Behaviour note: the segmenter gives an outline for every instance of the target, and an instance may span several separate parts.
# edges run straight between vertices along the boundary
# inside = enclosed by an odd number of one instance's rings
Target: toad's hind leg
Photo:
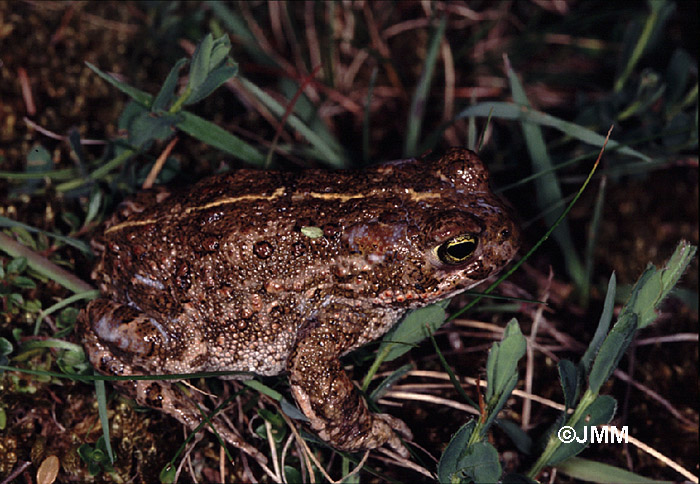
[[[162,332],[157,330],[158,323],[134,308],[105,299],[93,300],[80,314],[78,332],[83,335],[83,343],[93,366],[101,373],[108,375],[126,376],[156,374],[160,372],[159,356],[167,350],[166,336]],[[211,412],[204,402],[202,395],[193,389],[186,394],[169,380],[122,380],[113,382],[121,392],[136,400],[138,404],[160,410],[172,416],[193,430],[199,426],[204,419],[201,410],[208,416]],[[214,416],[205,426],[208,430],[212,430],[233,446],[239,448],[264,464],[267,460],[257,449],[246,442],[218,416]]]
[[[354,452],[362,450],[373,449],[387,444],[406,457],[408,453],[398,436],[411,439],[411,432],[404,422],[389,415],[372,413],[340,364],[339,357],[349,348],[354,346],[357,336],[352,330],[348,331],[353,315],[352,309],[332,308],[318,315],[319,319],[301,332],[300,337],[288,361],[291,387],[295,398],[302,411],[309,418],[311,427],[325,440],[338,449]]]

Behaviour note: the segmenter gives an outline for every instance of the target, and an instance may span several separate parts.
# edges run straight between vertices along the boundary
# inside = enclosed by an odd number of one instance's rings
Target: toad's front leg
[[[386,443],[405,457],[408,451],[402,445],[397,432],[407,439],[411,439],[411,433],[405,423],[389,415],[371,413],[362,397],[342,368],[338,358],[357,341],[358,335],[348,330],[348,318],[352,318],[350,311],[326,311],[317,321],[311,322],[309,327],[301,331],[295,347],[288,361],[291,387],[296,400],[303,412],[310,420],[311,427],[325,440],[338,449],[352,452],[380,447]]]

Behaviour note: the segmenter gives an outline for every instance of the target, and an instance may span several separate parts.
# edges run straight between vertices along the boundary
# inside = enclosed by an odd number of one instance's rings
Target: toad
[[[514,257],[519,245],[518,229],[501,201],[489,190],[487,169],[475,153],[457,147],[433,162],[427,159],[400,160],[360,170],[282,172],[244,169],[204,179],[187,191],[174,193],[164,190],[147,191],[124,203],[92,243],[100,257],[93,273],[102,295],[80,313],[78,330],[91,363],[101,373],[120,376],[174,374],[217,371],[243,371],[265,376],[287,372],[293,397],[315,433],[339,450],[356,451],[376,448],[385,444],[405,453],[400,438],[412,435],[404,423],[388,414],[372,414],[340,363],[340,357],[386,333],[408,311],[455,295],[496,274]],[[193,392],[186,396],[168,381],[137,380],[118,383],[137,403],[165,411],[193,429],[202,421]],[[226,440],[254,455],[257,451],[214,420],[212,424]]]

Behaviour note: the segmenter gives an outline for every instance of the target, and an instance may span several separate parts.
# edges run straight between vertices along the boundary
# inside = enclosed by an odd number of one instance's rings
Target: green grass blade
[[[602,484],[658,484],[669,483],[672,481],[661,481],[647,478],[623,469],[606,464],[577,457],[573,457],[555,466],[559,471],[573,478],[587,482],[592,482]]]
[[[459,381],[458,377],[457,377],[440,350],[438,345],[432,333],[429,336],[434,349],[444,370],[445,370],[448,375],[453,386],[460,396],[470,405],[475,409],[479,409],[479,405],[470,398]]]
[[[137,102],[148,108],[151,106],[153,99],[152,95],[131,86],[104,72],[89,62],[86,61],[86,65],[100,77],[129,96],[130,97]]]
[[[75,293],[79,293],[95,289],[83,281],[74,274],[61,268],[46,258],[40,255],[19,243],[10,237],[0,231],[0,250],[7,253],[12,257],[26,257],[29,267],[40,274],[52,280]]]
[[[254,379],[242,381],[242,383],[246,386],[263,394],[264,394],[278,402],[282,400],[282,395],[278,392],[272,389],[258,380]]]
[[[541,127],[535,123],[520,119],[526,144],[533,166],[533,171],[548,173],[535,180],[537,200],[539,209],[545,211],[552,205],[561,201],[563,197],[558,179],[553,171],[553,165],[549,156]],[[568,274],[575,282],[578,288],[582,289],[585,284],[585,271],[574,246],[568,222],[565,218],[553,233],[554,238],[560,247],[564,255]],[[514,101],[521,106],[530,108],[530,103],[526,96],[525,91],[516,74],[507,61],[507,72]],[[545,220],[548,225],[553,225],[558,216],[553,213],[545,214]]]
[[[264,162],[264,155],[252,146],[241,139],[225,130],[219,126],[196,115],[185,111],[179,111],[184,120],[177,123],[177,127],[184,132],[220,150],[230,154],[243,161],[258,166],[262,166]]]
[[[653,36],[654,31],[659,29],[663,25],[675,8],[675,5],[666,3],[666,0],[648,0],[651,11],[647,18],[643,29],[635,44],[634,48],[626,63],[622,73],[615,83],[614,92],[620,92],[645,50],[648,46]]]
[[[287,122],[290,126],[301,134],[318,152],[322,158],[319,158],[332,167],[341,168],[345,167],[349,165],[349,161],[342,149],[334,139],[327,137],[322,137],[307,125],[299,118],[291,113],[287,118]],[[274,99],[254,84],[241,76],[240,80],[243,86],[259,100],[274,114],[278,117],[282,117],[285,112],[285,108]]]
[[[593,273],[593,269],[595,257],[595,249],[598,238],[599,230],[602,222],[605,197],[607,182],[607,178],[603,177],[599,185],[599,189],[597,194],[593,212],[593,216],[589,227],[587,231],[587,241],[584,258],[585,269],[584,274],[585,283],[582,289],[580,301],[583,307],[588,307],[590,292],[590,286]]]
[[[396,382],[400,380],[414,368],[414,366],[410,364],[406,364],[395,371],[379,383],[375,389],[370,394],[368,398],[369,402],[376,402],[386,394]]]
[[[106,403],[107,399],[106,395],[105,384],[103,380],[95,380],[94,384],[95,384],[96,395],[98,404],[98,413],[100,418],[104,439],[105,446],[111,463],[114,463],[115,459],[111,445],[109,435],[110,435],[109,428],[109,423]]]
[[[404,157],[409,158],[416,156],[419,137],[433,75],[439,52],[439,48],[443,39],[446,26],[446,17],[443,17],[440,22],[430,42],[420,78],[417,86],[410,106],[406,137],[404,145]]]
[[[55,170],[36,172],[14,172],[0,171],[0,179],[20,181],[25,180],[35,180],[48,178],[55,182],[56,181],[69,180],[75,178],[76,174],[75,168],[64,168]],[[2,162],[1,157],[0,162]]]
[[[86,242],[51,232],[42,230],[25,224],[0,215],[0,227],[6,227],[10,228],[15,227],[20,227],[32,233],[39,233],[62,242],[75,248],[86,254],[91,254],[91,250]]]
[[[493,112],[493,117],[502,119],[523,120],[539,125],[553,128],[580,141],[600,148],[605,141],[605,137],[587,128],[535,110],[528,107],[506,102],[484,102],[465,109],[457,115],[457,119],[473,116],[488,117],[490,112]],[[632,156],[647,162],[653,161],[650,157],[610,139],[608,143],[608,148],[622,154]]]
[[[41,322],[45,317],[53,313],[78,301],[86,299],[91,300],[100,296],[99,290],[93,290],[77,293],[58,302],[47,308],[42,310],[35,320],[35,325],[33,333],[34,336],[38,336],[40,328]]]

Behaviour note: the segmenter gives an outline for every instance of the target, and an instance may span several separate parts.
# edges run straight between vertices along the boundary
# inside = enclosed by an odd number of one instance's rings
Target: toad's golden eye
[[[469,234],[464,234],[453,238],[445,242],[436,249],[436,253],[440,261],[446,264],[453,265],[459,264],[464,262],[473,254],[477,247],[478,243],[478,239],[476,236]]]

